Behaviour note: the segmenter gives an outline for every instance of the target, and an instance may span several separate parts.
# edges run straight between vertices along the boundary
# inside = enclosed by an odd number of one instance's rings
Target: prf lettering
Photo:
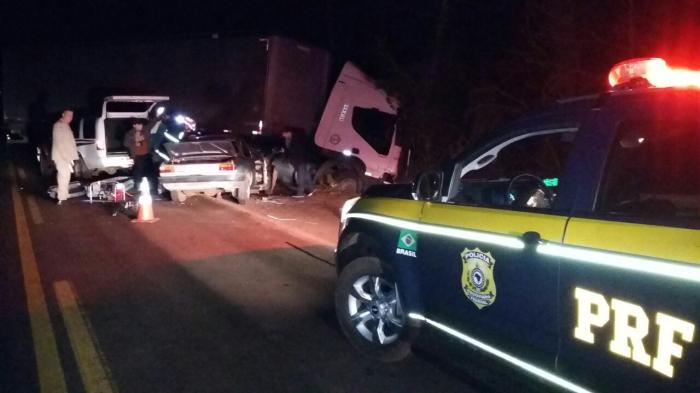
[[[643,340],[649,333],[651,322],[646,312],[641,306],[613,298],[609,303],[603,295],[577,287],[573,293],[577,303],[577,324],[574,330],[574,337],[580,340],[591,344],[595,343],[594,328],[602,328],[612,320],[612,338],[609,344],[609,351],[648,367],[668,377],[672,378],[674,374],[674,368],[672,364],[672,358],[681,358],[683,353],[681,341],[688,343],[692,342],[695,328],[694,324],[660,312],[656,313],[654,322],[657,327],[656,357],[652,357],[645,347]]]

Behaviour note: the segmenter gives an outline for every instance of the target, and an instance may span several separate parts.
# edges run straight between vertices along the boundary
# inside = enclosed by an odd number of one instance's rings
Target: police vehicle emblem
[[[472,249],[465,248],[461,255],[463,267],[462,276],[462,287],[466,297],[476,305],[480,309],[494,303],[496,296],[496,286],[493,271],[495,260],[489,252],[485,253],[478,248]]]

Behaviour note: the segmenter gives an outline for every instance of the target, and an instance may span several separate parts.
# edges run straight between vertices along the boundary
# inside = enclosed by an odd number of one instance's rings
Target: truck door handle
[[[525,232],[522,236],[522,239],[526,246],[533,246],[537,245],[540,241],[541,240],[541,236],[538,232],[534,231],[527,231],[529,232]]]

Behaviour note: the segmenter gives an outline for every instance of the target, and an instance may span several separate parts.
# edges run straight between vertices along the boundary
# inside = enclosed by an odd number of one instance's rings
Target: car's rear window
[[[135,112],[140,113],[148,111],[153,104],[152,102],[121,102],[116,101],[112,102],[107,102],[106,108],[108,112],[127,113],[131,112]]]
[[[194,142],[190,142],[170,143],[166,145],[166,149],[171,157],[175,159],[183,159],[193,157],[222,156],[229,156],[234,157],[238,156],[238,152],[234,146],[230,141],[198,141]]]

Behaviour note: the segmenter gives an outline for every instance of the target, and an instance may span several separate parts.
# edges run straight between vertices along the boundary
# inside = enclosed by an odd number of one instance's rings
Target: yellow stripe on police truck
[[[501,209],[433,203],[428,202],[423,210],[422,223],[461,228],[499,234],[518,238],[526,232],[535,231],[539,233],[542,239],[561,242],[568,217],[564,216]]]
[[[349,213],[360,213],[371,214],[418,222],[420,220],[424,202],[412,200],[391,198],[385,198],[380,197],[376,198],[362,198],[358,200]]]
[[[692,264],[700,264],[700,230],[652,225],[578,218],[572,218],[567,226],[565,244],[599,250],[603,250],[649,257],[672,261],[684,262]]]
[[[693,341],[695,327],[694,323],[660,312],[656,312],[654,321],[657,331],[656,354],[649,353],[643,341],[653,327],[648,314],[641,306],[629,302],[614,298],[608,302],[604,295],[578,287],[573,291],[577,306],[577,315],[576,326],[573,333],[576,339],[591,344],[596,343],[596,335],[602,335],[601,329],[612,321],[612,335],[608,345],[610,352],[648,367],[670,378],[674,376],[673,358],[682,359],[683,353],[683,345]]]

